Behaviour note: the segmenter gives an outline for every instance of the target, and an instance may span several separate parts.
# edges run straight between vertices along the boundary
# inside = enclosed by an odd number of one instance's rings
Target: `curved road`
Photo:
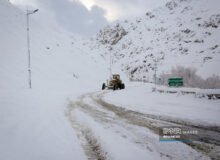
[[[142,113],[126,109],[122,106],[118,106],[105,102],[102,97],[107,93],[112,91],[102,91],[98,92],[94,92],[82,95],[74,102],[70,101],[68,108],[67,115],[73,127],[82,143],[82,146],[89,159],[98,159],[102,160],[107,159],[113,159],[108,151],[100,142],[100,138],[94,134],[95,130],[92,126],[81,122],[74,111],[77,110],[87,116],[100,126],[101,126],[115,132],[120,138],[130,142],[141,149],[156,155],[160,159],[213,159],[215,160],[220,159],[220,127],[213,126],[199,126],[195,124],[176,119],[175,120],[170,117],[160,116]],[[203,142],[159,142],[159,126],[175,126],[177,125],[198,130],[200,134],[195,137]],[[118,131],[114,131],[116,127]],[[185,156],[189,153],[189,157]],[[182,152],[183,148],[185,152]]]

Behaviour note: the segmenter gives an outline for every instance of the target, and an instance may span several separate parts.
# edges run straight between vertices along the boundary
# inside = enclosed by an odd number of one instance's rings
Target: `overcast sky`
[[[56,22],[61,26],[69,31],[76,33],[81,35],[88,36],[95,34],[100,29],[109,23],[119,19],[132,17],[144,15],[148,11],[160,6],[164,4],[166,0],[9,0],[14,4],[21,8],[25,9],[26,7],[33,8],[40,8],[39,12],[44,13],[44,16],[41,17],[45,19],[45,15],[51,15]],[[38,15],[43,15],[42,13]]]

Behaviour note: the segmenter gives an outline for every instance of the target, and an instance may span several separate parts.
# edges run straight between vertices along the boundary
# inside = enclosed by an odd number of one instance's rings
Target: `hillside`
[[[107,26],[98,33],[97,36],[92,38],[90,43],[90,48],[98,52],[101,50],[101,54],[109,60],[110,55],[112,55],[113,66],[116,73],[119,67],[124,72],[133,80],[137,80],[152,81],[155,67],[155,59],[157,62],[157,69],[159,74],[163,72],[169,72],[171,68],[180,65],[186,67],[193,67],[197,69],[199,76],[206,78],[214,74],[220,76],[220,71],[216,68],[219,68],[220,60],[220,15],[218,3],[218,0],[214,0],[210,1],[206,0],[170,0],[166,5],[149,12],[142,16],[137,18],[114,22],[113,24]]]
[[[104,63],[100,60],[100,56],[90,55],[87,49],[82,47],[83,43],[74,35],[63,30],[53,22],[44,23],[35,19],[38,12],[30,16],[30,39],[32,78],[32,89],[29,89],[28,80],[28,64],[26,22],[26,16],[24,11],[18,9],[6,0],[0,0],[0,63],[0,151],[0,159],[15,159],[19,160],[28,159],[73,159],[73,157],[77,159],[86,159],[77,137],[65,115],[66,104],[69,98],[77,97],[79,94],[99,89],[104,78],[106,77]]]
[[[51,87],[63,87],[71,85],[78,82],[78,81],[87,83],[86,77],[95,80],[103,80],[99,76],[104,74],[95,74],[98,72],[102,73],[104,69],[98,66],[103,66],[102,62],[96,64],[96,61],[100,59],[99,55],[95,56],[90,54],[87,48],[83,47],[83,43],[79,37],[75,36],[70,33],[63,30],[57,25],[54,23],[49,21],[47,25],[35,19],[38,13],[36,13],[30,16],[30,34],[31,56],[31,62],[33,81],[33,88],[36,88],[40,86],[45,87],[49,85]],[[27,71],[28,63],[27,43],[26,22],[26,12],[18,9],[13,6],[5,0],[1,0],[0,19],[1,26],[0,33],[1,54],[0,65],[1,80],[0,87],[15,87],[24,88],[28,87]]]

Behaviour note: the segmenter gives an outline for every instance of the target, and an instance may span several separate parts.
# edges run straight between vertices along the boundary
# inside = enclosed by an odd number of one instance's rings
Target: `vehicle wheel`
[[[102,85],[102,89],[103,91],[106,87],[105,83],[103,83]]]
[[[123,89],[123,88],[122,84],[119,84],[119,89]]]
[[[125,84],[123,82],[121,85],[121,89],[125,89]]]
[[[114,85],[113,88],[113,90],[116,90],[117,89],[117,85]]]

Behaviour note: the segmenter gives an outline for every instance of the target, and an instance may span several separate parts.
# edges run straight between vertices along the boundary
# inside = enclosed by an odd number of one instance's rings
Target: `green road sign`
[[[169,78],[168,81],[168,85],[171,86],[183,86],[183,78]]]

